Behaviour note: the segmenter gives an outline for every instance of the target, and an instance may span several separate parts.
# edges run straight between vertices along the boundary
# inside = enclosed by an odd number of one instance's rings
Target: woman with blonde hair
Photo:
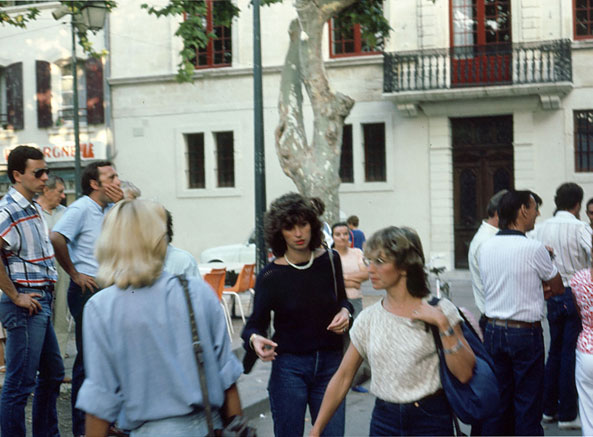
[[[84,311],[83,326],[86,378],[78,396],[77,407],[87,413],[86,436],[107,436],[109,424],[115,421],[124,429],[131,429],[131,436],[157,435],[178,436],[208,434],[196,361],[192,344],[189,313],[183,288],[178,278],[162,271],[167,246],[165,209],[160,205],[142,200],[125,200],[118,203],[106,216],[96,248],[96,254],[99,265],[97,279],[105,289],[95,294],[88,302]],[[188,287],[203,350],[209,399],[214,413],[215,428],[221,428],[222,417],[228,418],[242,413],[236,383],[242,371],[242,366],[232,352],[221,307],[216,296],[208,286],[199,279],[188,278]]]
[[[462,382],[468,382],[472,377],[475,358],[461,331],[459,324],[461,318],[455,306],[445,298],[434,307],[427,302],[429,292],[421,243],[416,233],[408,228],[388,227],[377,232],[368,240],[365,248],[366,262],[373,288],[386,290],[386,296],[380,301],[364,310],[355,321],[350,333],[351,343],[340,366],[327,387],[319,413],[310,434],[315,437],[320,434],[349,389],[354,375],[364,359],[368,360],[371,370],[370,392],[377,397],[371,420],[370,435],[453,435],[453,420],[451,410],[442,388],[439,373],[439,359],[432,332],[425,324],[438,325],[449,370]]]

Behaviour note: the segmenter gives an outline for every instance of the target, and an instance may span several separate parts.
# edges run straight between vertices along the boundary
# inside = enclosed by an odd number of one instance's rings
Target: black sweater
[[[328,252],[316,258],[311,267],[305,270],[299,270],[292,267],[273,263],[268,264],[258,275],[255,288],[254,310],[242,333],[245,348],[249,348],[249,337],[255,333],[266,337],[271,318],[271,312],[274,311],[274,333],[272,338],[278,345],[276,353],[304,354],[320,350],[342,350],[343,337],[326,329],[343,306],[353,313],[353,308],[346,296],[340,259],[339,255],[333,250],[333,258],[336,274],[337,298],[334,289],[334,284]]]

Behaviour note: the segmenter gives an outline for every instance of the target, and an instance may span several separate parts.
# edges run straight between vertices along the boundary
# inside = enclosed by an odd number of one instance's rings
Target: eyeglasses
[[[40,168],[33,171],[33,175],[38,179],[42,177],[45,173],[46,174],[49,176],[50,172],[50,169],[48,168]]]
[[[380,267],[384,265],[389,262],[389,261],[380,257],[372,258],[363,257],[363,263],[368,267],[372,264],[376,267]]]

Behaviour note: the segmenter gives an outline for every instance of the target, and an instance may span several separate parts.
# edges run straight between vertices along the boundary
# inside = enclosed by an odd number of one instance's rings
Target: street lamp
[[[81,194],[80,182],[81,178],[81,165],[79,125],[78,89],[77,70],[76,45],[76,29],[78,28],[83,31],[90,30],[94,32],[103,28],[107,10],[103,1],[91,1],[84,5],[78,13],[74,13],[68,6],[62,5],[52,12],[52,16],[57,20],[68,14],[71,16],[71,26],[72,56],[71,67],[73,78],[73,117],[75,148],[75,195],[78,199]]]

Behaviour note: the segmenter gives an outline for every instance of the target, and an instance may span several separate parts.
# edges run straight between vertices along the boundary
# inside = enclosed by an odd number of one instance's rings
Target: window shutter
[[[37,117],[38,127],[41,128],[51,127],[53,123],[52,119],[51,102],[51,81],[50,66],[49,62],[37,60],[36,63],[36,75]]]
[[[6,69],[6,95],[7,103],[8,123],[14,130],[24,129],[23,97],[22,62],[18,62],[10,65]]]
[[[103,72],[101,60],[96,58],[89,58],[85,63],[85,69],[87,92],[87,124],[104,124],[103,92]]]

